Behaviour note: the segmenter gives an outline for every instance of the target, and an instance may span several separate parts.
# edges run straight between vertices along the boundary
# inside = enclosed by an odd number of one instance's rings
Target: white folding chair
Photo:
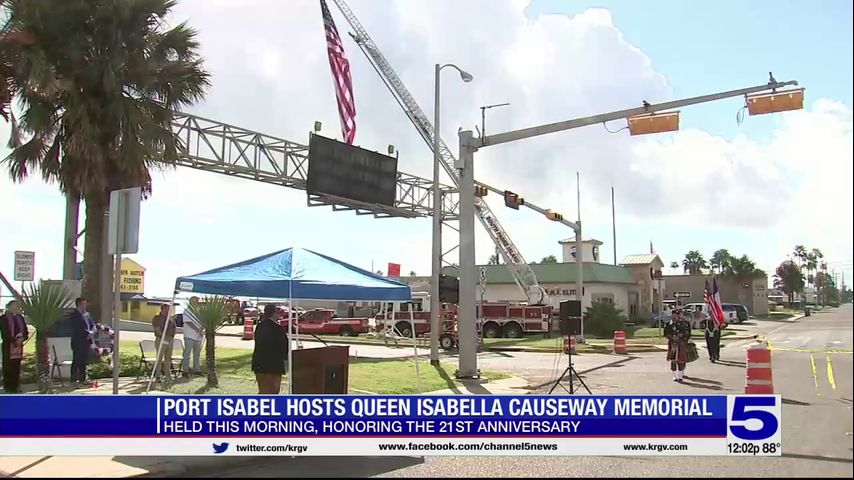
[[[64,385],[62,374],[62,368],[67,367],[70,369],[73,362],[71,358],[72,354],[70,348],[69,339],[65,338],[61,338],[56,341],[51,342],[51,378],[54,378],[57,373],[60,381],[60,385]],[[58,344],[60,348],[56,348]],[[66,348],[62,348],[64,344]]]

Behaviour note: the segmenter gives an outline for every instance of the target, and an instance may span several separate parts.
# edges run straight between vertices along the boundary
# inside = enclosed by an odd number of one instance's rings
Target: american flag
[[[331,14],[325,0],[320,1],[327,43],[328,58],[333,77],[339,113],[344,141],[349,144],[353,143],[356,131],[355,118],[356,112],[351,79],[349,63],[345,55],[343,45]]]
[[[712,288],[710,291],[708,279],[705,281],[704,296],[704,303],[708,305],[711,316],[714,321],[719,328],[723,328],[726,323],[724,314],[716,281],[716,279],[713,279]]]

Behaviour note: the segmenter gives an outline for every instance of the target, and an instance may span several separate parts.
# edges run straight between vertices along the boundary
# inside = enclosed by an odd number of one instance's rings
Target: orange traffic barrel
[[[254,322],[252,318],[246,317],[244,320],[244,328],[243,333],[242,340],[254,340]]]
[[[765,344],[755,344],[746,350],[747,359],[746,364],[746,371],[745,394],[774,394],[771,361],[771,352]]]
[[[627,354],[626,341],[626,335],[624,331],[619,330],[614,332],[614,353],[623,354]]]

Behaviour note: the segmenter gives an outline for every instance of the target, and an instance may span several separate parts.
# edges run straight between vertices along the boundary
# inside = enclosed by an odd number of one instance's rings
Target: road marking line
[[[829,353],[826,357],[826,367],[828,379],[831,386],[833,390],[836,390],[836,385],[830,356]]]
[[[828,349],[824,350],[820,349],[799,349],[795,348],[791,349],[783,348],[777,348],[768,343],[769,350],[784,352],[811,353],[841,354],[854,354],[854,351],[850,350],[844,350]]]
[[[814,355],[810,352],[810,359],[814,380],[815,388],[817,396],[821,396],[818,383],[817,368]]]

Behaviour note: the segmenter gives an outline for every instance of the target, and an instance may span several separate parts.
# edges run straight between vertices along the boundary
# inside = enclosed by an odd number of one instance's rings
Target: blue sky
[[[699,249],[708,256],[718,247],[750,256],[769,272],[799,243],[824,250],[832,262],[847,262],[848,278],[852,275],[851,209],[852,11],[849,2],[531,1],[471,0],[467,1],[353,0],[351,6],[425,111],[432,117],[432,64],[454,62],[473,72],[476,80],[466,85],[447,74],[443,77],[443,139],[456,146],[456,129],[480,124],[479,105],[511,101],[511,107],[489,112],[490,133],[634,106],[642,100],[682,98],[765,83],[769,69],[780,80],[797,79],[807,90],[804,112],[749,118],[739,127],[735,120],[740,98],[683,109],[680,133],[640,137],[607,133],[598,125],[478,152],[477,178],[497,186],[514,189],[530,200],[575,217],[575,171],[581,171],[584,233],[604,241],[603,260],[611,262],[610,183],[617,191],[617,257],[647,251],[651,240],[665,262],[679,261],[688,250]],[[167,295],[176,276],[196,273],[291,246],[309,247],[365,268],[383,268],[387,261],[402,263],[403,272],[429,273],[430,220],[379,220],[305,206],[305,193],[211,174],[180,169],[155,176],[154,197],[143,205],[141,251],[135,258],[147,268],[146,294]],[[326,135],[339,136],[337,113],[316,0],[181,0],[172,19],[197,27],[202,51],[214,82],[205,100],[188,112],[303,143],[315,119],[322,121]],[[15,186],[4,175],[0,177],[0,217],[11,226],[0,240],[0,271],[10,272],[13,250],[36,250],[36,276],[55,279],[60,272],[63,201],[54,188],[34,179]],[[380,151],[391,142],[401,151],[400,170],[429,177],[431,154],[350,38],[344,18],[332,8],[351,63],[357,107],[358,145]],[[561,253],[557,241],[572,234],[529,211],[512,212],[491,196],[487,198],[527,260]],[[493,249],[482,231],[477,238],[478,261],[485,261]],[[0,123],[0,138],[8,138],[8,128]],[[473,29],[470,18],[481,18]]]

